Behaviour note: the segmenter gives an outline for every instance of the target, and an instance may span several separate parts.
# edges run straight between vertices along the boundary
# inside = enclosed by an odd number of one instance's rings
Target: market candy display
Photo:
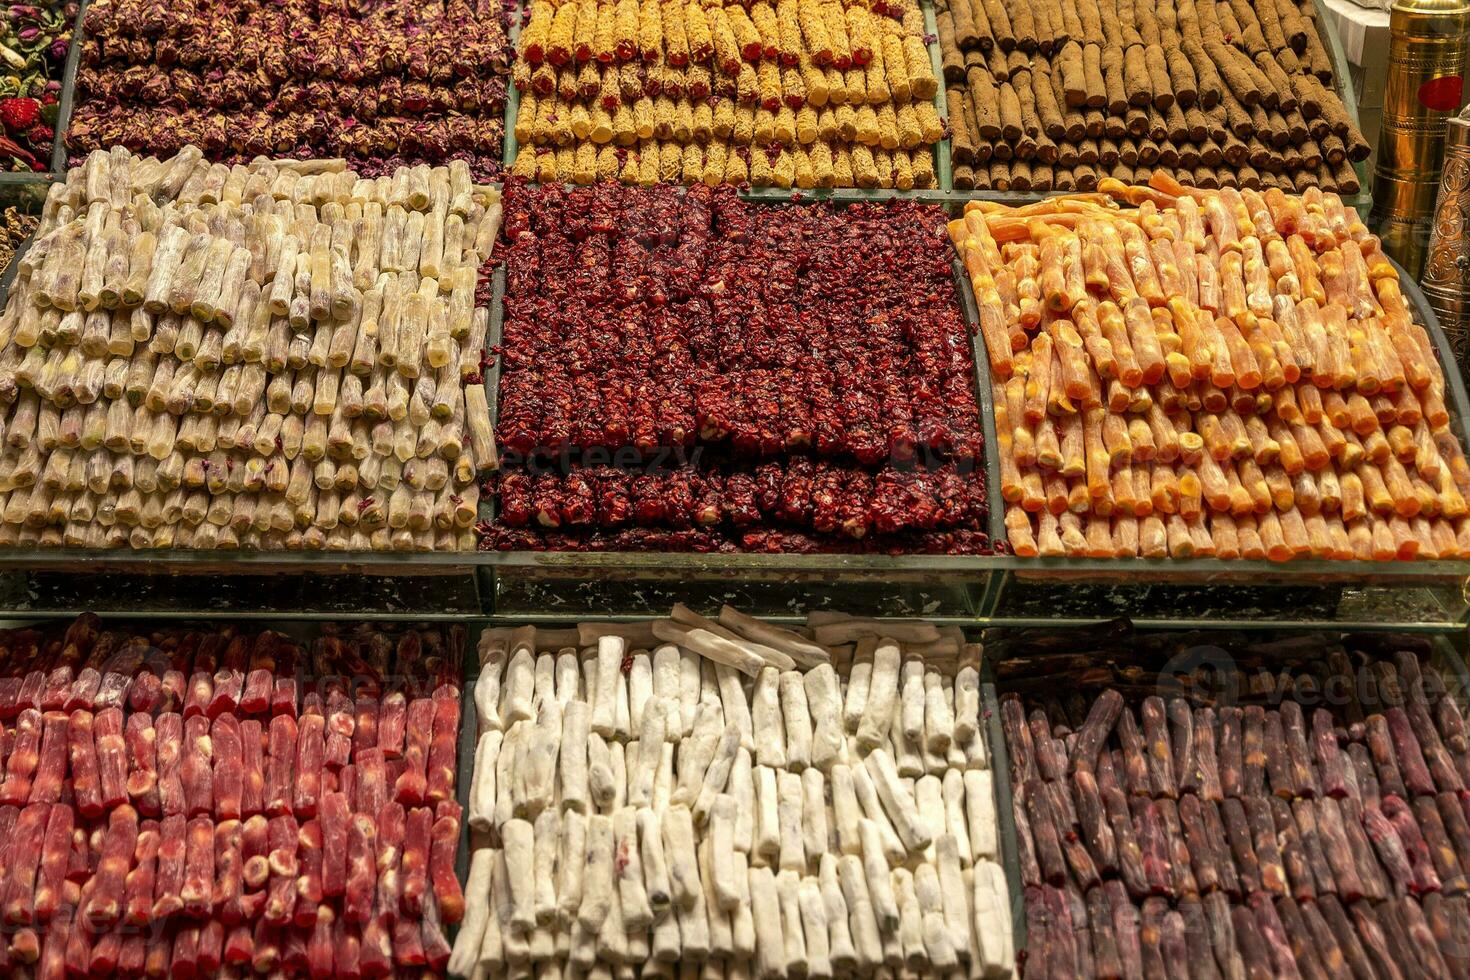
[[[575,629],[501,628],[482,633],[474,696],[479,736],[467,819],[488,843],[473,852],[465,892],[466,914],[449,963],[450,974],[470,978],[477,970],[618,971],[662,978],[700,967],[719,976],[878,976],[898,961],[914,970],[1010,977],[1014,958],[1009,891],[1002,865],[986,721],[980,714],[979,649],[948,630],[918,621],[887,623],[829,613],[796,630],[777,628],[725,606],[717,623],[676,604],[670,619],[621,624],[582,623]]]
[[[67,134],[69,149],[78,155],[119,145],[144,154],[170,155],[193,143],[211,160],[243,163],[258,155],[347,159],[364,177],[390,173],[403,164],[467,161],[476,180],[487,180],[500,169],[509,52],[501,0],[390,0],[369,5],[301,0],[217,3],[211,0],[153,3],[142,0],[99,0],[88,5],[75,115]]]
[[[257,160],[249,166],[210,164],[190,146],[168,161],[97,150],[49,192],[36,242],[21,259],[0,324],[0,400],[4,400],[5,451],[0,457],[0,538],[11,544],[81,547],[385,550],[473,550],[478,468],[494,465],[488,415],[476,385],[489,317],[476,293],[499,226],[498,190],[473,185],[467,165],[404,168],[372,180],[336,165]]]
[[[927,188],[936,186],[932,146],[946,131],[934,102],[939,87],[926,43],[922,10],[914,3],[849,3],[836,0],[758,0],[750,4],[671,0],[537,0],[529,4],[512,77],[520,93],[515,135],[520,147],[513,172],[543,182],[703,183],[785,187]]]
[[[531,187],[512,183],[506,190],[507,285],[496,435],[506,463],[491,483],[498,510],[482,546],[496,549],[745,551],[908,550],[974,553],[990,549],[973,356],[957,302],[939,209],[902,202],[850,207],[766,207],[741,202],[732,190]]]
[[[970,273],[992,372],[1007,527],[1016,554],[1030,556],[1394,559],[1470,556],[1470,474],[1445,401],[1445,378],[1429,336],[1413,317],[1378,240],[1335,194],[1188,190],[1156,173],[1152,187],[1127,187],[1105,179],[1100,195],[1059,198],[1018,209],[972,203],[949,229]]]

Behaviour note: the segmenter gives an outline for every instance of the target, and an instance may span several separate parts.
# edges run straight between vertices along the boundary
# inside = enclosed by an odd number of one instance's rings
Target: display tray
[[[1000,720],[1000,698],[1009,691],[1005,683],[998,680],[989,646],[982,661],[981,707],[987,721],[999,825],[1000,857],[1011,892],[1011,906],[1015,948],[1020,952],[1025,951],[1027,930],[1024,909],[1024,892],[1019,869],[1017,835],[1012,799],[1009,755]],[[1465,659],[1465,637],[1463,632],[1454,636],[1438,635],[1432,639],[1432,650],[1427,667],[1439,672],[1449,694],[1457,701],[1463,711],[1470,707],[1470,672]],[[1004,638],[1007,629],[986,630],[981,636],[982,642],[988,644],[998,637]],[[1147,628],[1161,631],[1180,630],[1179,623],[1166,623]],[[1211,633],[1200,630],[1199,639],[1207,643]],[[1128,619],[1110,625],[1130,626]],[[1140,627],[1139,621],[1133,620],[1131,626]],[[1003,658],[1005,652],[997,651],[996,656]],[[1040,625],[1050,627],[1056,625],[1048,622]]]
[[[740,187],[740,195],[743,199],[765,203],[789,202],[796,194],[801,198],[844,203],[885,200],[899,198],[954,206],[975,196],[952,193],[948,136],[930,146],[934,154],[936,182],[933,188],[906,190],[897,189]],[[948,116],[933,0],[920,0],[926,27],[926,46],[935,75],[940,83],[933,101],[940,118],[948,129]],[[514,163],[520,147],[514,129],[520,106],[520,90],[511,82],[508,86],[503,145],[503,165],[508,173]],[[522,5],[518,2],[511,16],[509,42],[513,52],[518,46]]]
[[[1311,18],[1330,58],[1333,74],[1333,90],[1340,98],[1353,124],[1361,127],[1357,97],[1348,61],[1339,38],[1329,22],[1323,0],[1312,0],[1316,16]],[[951,203],[972,200],[992,201],[1009,205],[1022,205],[1036,202],[1057,193],[1053,191],[1003,191],[955,190],[950,179],[941,185],[941,193],[936,196],[936,203]],[[1364,160],[1353,165],[1360,184],[1360,193],[1342,198],[1344,203],[1366,219],[1371,209],[1372,199],[1371,188],[1372,174]],[[946,139],[944,167],[945,175],[953,177]],[[937,40],[930,49],[937,51]]]
[[[971,621],[986,614],[996,560],[991,556],[801,554],[721,554],[613,552],[485,551],[474,556],[482,569],[481,589],[497,615],[573,620],[591,615],[623,614],[633,616],[676,601],[715,607],[728,602],[757,615],[802,615],[812,609],[860,608],[874,615]],[[995,444],[988,362],[973,329],[970,338],[985,449],[985,478],[990,489],[999,486],[999,468],[992,449]],[[497,266],[487,350],[496,351],[501,344],[504,312],[505,268]],[[492,425],[497,422],[500,364],[497,356],[484,373]],[[963,267],[956,258],[951,265],[963,316],[972,323],[976,315],[965,307],[968,285]],[[993,541],[1003,539],[1003,514],[990,508],[987,531]],[[797,202],[790,194],[770,201],[771,206],[805,206],[825,200],[805,195]],[[481,520],[494,520],[495,498],[483,493],[480,504]],[[834,195],[826,199],[840,208],[863,199]],[[880,201],[900,196],[890,192],[860,192]]]
[[[998,619],[1088,619],[1128,612],[1151,621],[1229,616],[1287,623],[1347,621],[1415,626],[1462,620],[1470,611],[1470,560],[1377,562],[1312,560],[1285,562],[1208,559],[1083,559],[1064,557],[1007,558],[998,575],[992,616]],[[1446,400],[1451,412],[1451,423],[1462,447],[1470,446],[1470,399],[1438,320],[1416,283],[1395,263],[1406,300],[1434,343],[1446,381]],[[983,345],[973,290],[967,276],[958,276],[963,308],[977,337],[977,348]],[[986,460],[992,465],[990,499],[999,501],[999,460]],[[995,446],[994,419],[987,417],[986,439]],[[1002,530],[1004,508],[996,508]]]

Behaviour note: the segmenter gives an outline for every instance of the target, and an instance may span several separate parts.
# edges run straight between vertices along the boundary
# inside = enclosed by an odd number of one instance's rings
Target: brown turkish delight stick
[[[1337,802],[1341,813],[1341,824],[1351,850],[1366,897],[1370,900],[1378,901],[1388,897],[1392,890],[1391,884],[1378,863],[1375,852],[1362,823],[1363,809],[1357,801],[1350,798]]]
[[[212,787],[215,819],[219,821],[239,820],[243,814],[242,802],[244,773],[243,762],[243,751],[239,722],[233,714],[224,714],[215,718],[211,730],[211,739],[213,759]]]
[[[428,760],[427,787],[426,799],[429,803],[437,805],[454,798],[457,752],[459,734],[460,704],[457,688],[442,686],[435,693],[434,701],[435,709],[433,731]]]
[[[70,721],[67,715],[59,711],[48,711],[43,715],[45,724],[41,742],[39,759],[30,793],[30,802],[54,803],[60,800],[67,769]],[[95,779],[95,755],[92,774]]]
[[[1246,894],[1256,891],[1262,886],[1261,871],[1254,847],[1252,831],[1245,809],[1240,800],[1229,797],[1220,807],[1222,821],[1232,857],[1232,865],[1238,875],[1240,892]],[[1265,819],[1270,820],[1268,810]],[[1274,829],[1271,835],[1274,842]],[[1265,801],[1259,801],[1263,807]]]
[[[1377,805],[1364,808],[1361,814],[1362,823],[1379,861],[1397,890],[1405,892],[1414,888],[1414,872],[1409,855],[1393,824]]]
[[[1185,794],[1178,803],[1178,817],[1186,846],[1185,851],[1191,863],[1194,878],[1200,895],[1221,889],[1221,876],[1215,858],[1215,852],[1208,835],[1200,801],[1194,794]]]
[[[1138,930],[1138,911],[1120,881],[1113,879],[1105,883],[1101,890],[1106,899],[1106,905],[1101,911],[1106,917],[1103,922],[1110,924],[1120,968],[1119,976],[1134,977],[1142,975],[1142,958]]]
[[[1152,797],[1152,789],[1149,768],[1143,738],[1138,728],[1131,709],[1125,706],[1117,719],[1116,726],[1123,754],[1123,765],[1119,770],[1123,775],[1124,787],[1129,795]]]
[[[9,855],[9,865],[3,910],[5,923],[27,925],[33,922],[33,902],[36,877],[44,844],[45,833],[51,806],[44,803],[34,803],[25,807],[20,813],[15,826],[13,842]]]
[[[1404,709],[1394,707],[1386,710],[1384,716],[1400,772],[1409,796],[1433,795],[1437,789],[1427,767],[1423,750]]]
[[[1464,907],[1465,898],[1451,899],[1437,893],[1431,893],[1422,897],[1421,902],[1423,912],[1436,943],[1452,976],[1463,976],[1470,970],[1470,931],[1465,930]]]
[[[1242,801],[1251,835],[1262,890],[1274,895],[1288,894],[1288,872],[1303,871],[1305,888],[1292,878],[1292,894],[1300,900],[1302,894],[1311,894],[1312,882],[1310,876],[1305,876],[1306,862],[1288,804],[1276,798],[1257,798]]]
[[[1263,795],[1267,792],[1265,778],[1266,757],[1265,742],[1265,710],[1256,704],[1244,708],[1242,715],[1242,775],[1240,795],[1247,798]]]
[[[1097,783],[1090,770],[1075,770],[1071,776],[1072,794],[1078,814],[1083,838],[1094,860],[1104,875],[1110,875],[1116,872],[1118,859],[1114,837],[1106,815]]]
[[[1300,907],[1290,897],[1278,897],[1273,904],[1277,917],[1283,928],[1294,958],[1296,967],[1304,980],[1329,980],[1335,974],[1329,974],[1323,957],[1311,932],[1304,921]]]
[[[1356,925],[1335,896],[1323,895],[1320,901],[1315,903],[1303,903],[1303,909],[1314,909],[1320,913],[1343,955],[1354,980],[1369,980],[1378,976]],[[1337,974],[1342,977],[1348,974]]]
[[[1297,799],[1291,803],[1292,816],[1306,861],[1319,892],[1330,892],[1350,901],[1339,892],[1338,885],[1332,874],[1332,865],[1327,859],[1316,819],[1316,813],[1309,800]]]
[[[1074,834],[1065,834],[1060,837],[1061,848],[1074,881],[1089,888],[1101,882],[1100,875],[1092,858],[1083,842]]]
[[[1289,940],[1270,896],[1262,891],[1250,896],[1248,903],[1253,914],[1256,926],[1268,954],[1276,977],[1293,977],[1299,975]]]
[[[1245,791],[1244,761],[1241,757],[1241,710],[1231,707],[1220,709],[1220,739],[1216,754],[1219,759],[1220,791],[1226,796],[1241,796]]]
[[[1200,896],[1200,885],[1194,877],[1194,872],[1189,865],[1189,846],[1179,822],[1179,804],[1171,799],[1159,799],[1158,804],[1158,815],[1163,818],[1164,834],[1169,842],[1169,864],[1175,878],[1175,893],[1180,896]]]
[[[1216,746],[1216,717],[1213,709],[1205,707],[1196,710],[1194,727],[1195,743],[1192,767],[1198,794],[1203,798],[1217,803],[1225,798],[1217,763],[1218,757]]]
[[[1437,798],[1438,809],[1446,832],[1457,854],[1462,869],[1470,863],[1470,818],[1467,818],[1461,799],[1454,793],[1440,793]]]
[[[128,774],[127,750],[124,735],[124,717],[121,708],[105,708],[96,714],[93,726],[103,809],[111,810],[127,802],[129,798],[127,786]]]
[[[1268,774],[1272,793],[1277,797],[1290,800],[1298,795],[1281,716],[1277,711],[1265,713],[1263,733],[1264,739],[1263,748],[1266,770]]]
[[[352,816],[349,831],[347,853],[347,872],[343,906],[345,921],[360,924],[368,922],[371,917],[376,893],[376,829],[374,819],[359,811]]]
[[[1385,902],[1382,907],[1386,911],[1390,911],[1394,919],[1394,927],[1390,937],[1391,949],[1397,942],[1397,952],[1400,957],[1399,961],[1407,966],[1416,960],[1424,976],[1447,977],[1451,976],[1447,965],[1441,956],[1433,934],[1424,916],[1418,900],[1409,896],[1401,896],[1396,900]]]
[[[1166,709],[1163,700],[1157,697],[1149,697],[1143,701],[1140,710],[1144,742],[1146,747],[1149,773],[1154,796],[1177,800],[1178,792],[1175,780],[1175,765],[1166,718]]]
[[[186,850],[184,883],[181,895],[184,904],[182,913],[191,918],[200,919],[209,917],[213,904],[214,864],[215,846],[213,821],[207,816],[198,816],[189,820],[186,829]]]
[[[1437,798],[1417,797],[1410,804],[1445,894],[1452,896],[1464,894],[1469,889],[1455,848],[1441,817]]]
[[[166,816],[160,826],[160,841],[157,864],[155,900],[153,906],[153,919],[160,920],[179,913],[183,907],[182,891],[184,886],[187,843],[186,819],[180,814]]]
[[[1109,785],[1100,789],[1109,824],[1112,829],[1117,857],[1118,872],[1131,896],[1138,900],[1149,893],[1148,881],[1144,869],[1143,855],[1133,828],[1133,823],[1129,813],[1127,800],[1116,785]]]
[[[1051,968],[1063,971],[1070,976],[1080,975],[1077,945],[1077,937],[1064,891],[1044,885],[1040,890],[1049,941],[1048,963]]]
[[[294,778],[294,812],[299,817],[312,817],[316,815],[321,792],[321,785],[325,748],[325,718],[319,714],[304,714],[298,724]]]
[[[430,881],[439,914],[443,922],[448,925],[458,924],[464,917],[466,902],[455,865],[463,814],[462,808],[454,799],[438,802],[431,832],[430,859]]]
[[[242,845],[243,841],[243,826],[238,819],[226,819],[214,826],[214,865],[216,878],[213,890],[213,897],[217,916],[226,923],[235,924],[244,918],[243,898],[244,890]]]
[[[1277,975],[1265,936],[1250,908],[1241,905],[1231,908],[1233,930],[1239,952],[1248,977],[1257,978],[1273,977]]]
[[[1145,877],[1151,894],[1173,897],[1175,893],[1172,854],[1161,815],[1156,802],[1133,798],[1132,808],[1141,852]]]
[[[1441,889],[1441,885],[1429,847],[1408,804],[1402,800],[1392,797],[1384,800],[1382,807],[1383,814],[1390,822],[1407,856],[1413,875],[1410,890],[1412,894],[1420,894]]]
[[[1168,701],[1166,710],[1169,723],[1175,782],[1179,793],[1198,792],[1198,774],[1194,766],[1195,739],[1193,714],[1187,701],[1176,696]]]
[[[52,807],[47,820],[34,894],[34,913],[36,922],[50,922],[62,905],[66,872],[70,857],[74,820],[72,807],[60,805]]]
[[[1377,774],[1377,780],[1381,793],[1407,798],[1408,792],[1399,769],[1397,757],[1386,717],[1381,714],[1373,714],[1366,719],[1366,740]]]
[[[1318,709],[1313,716],[1312,722],[1315,757],[1322,784],[1321,788],[1326,795],[1340,799],[1349,795],[1346,764],[1338,743],[1331,714],[1325,709]]]
[[[1304,903],[1296,906],[1301,923],[1310,937],[1323,968],[1329,978],[1352,976],[1348,956],[1316,903]],[[1281,899],[1278,903],[1278,913],[1281,913],[1281,903],[1289,900]],[[1284,921],[1287,915],[1281,914]]]
[[[1040,779],[1028,781],[1022,788],[1020,799],[1024,806],[1035,852],[1044,880],[1054,887],[1059,887],[1067,879],[1067,868],[1058,833],[1057,824],[1051,811],[1046,785]]]
[[[190,817],[211,815],[214,811],[212,761],[212,741],[209,734],[210,728],[209,720],[202,713],[184,719],[184,742],[181,754],[179,773],[183,785],[186,804],[186,814]]]
[[[267,898],[262,913],[262,920],[269,925],[280,927],[289,924],[295,907],[298,866],[299,827],[294,817],[288,814],[271,817],[269,825],[269,860],[270,875]]]
[[[238,728],[241,747],[242,772],[241,779],[240,804],[242,818],[264,812],[265,798],[264,743],[265,733],[260,722],[254,719],[247,719],[239,722]]]
[[[1314,809],[1318,838],[1324,855],[1331,869],[1339,897],[1346,901],[1356,901],[1365,896],[1365,887],[1358,873],[1356,860],[1344,829],[1340,810],[1336,801],[1329,798],[1323,798],[1316,801]],[[1308,801],[1297,801],[1304,809]]]
[[[95,887],[87,916],[94,925],[111,926],[122,918],[126,889],[126,877],[134,858],[139,830],[138,815],[132,807],[124,805],[113,811],[109,818],[108,825],[94,879]]]
[[[406,729],[407,701],[403,692],[393,692],[383,700],[378,721],[378,746],[386,760],[395,760],[403,755]]]
[[[1297,795],[1310,799],[1320,794],[1307,740],[1305,719],[1300,706],[1296,701],[1288,700],[1280,705],[1280,714],[1292,776]]]
[[[1420,745],[1432,779],[1440,791],[1461,793],[1465,788],[1453,756],[1441,740],[1427,706],[1421,699],[1409,698],[1403,710]]]
[[[1094,702],[1082,727],[1078,730],[1076,743],[1071,754],[1071,767],[1074,772],[1083,769],[1091,771],[1095,766],[1098,753],[1106,742],[1123,708],[1123,698],[1117,691],[1110,689],[1103,692]]]
[[[1119,977],[1123,975],[1123,968],[1111,921],[1112,915],[1104,888],[1099,887],[1089,890],[1085,896],[1086,914],[1085,918],[1089,931],[1094,962],[1094,974],[1098,976],[1110,976]]]
[[[1058,832],[1065,838],[1076,838],[1078,821],[1064,775],[1061,781],[1043,783],[1051,804],[1051,811],[1057,822]]]
[[[269,740],[269,755],[266,761],[266,787],[264,812],[272,818],[290,813],[293,797],[293,775],[298,739],[297,721],[292,717],[282,713],[271,718]]]
[[[1012,786],[1020,786],[1029,780],[1039,778],[1030,731],[1026,721],[1023,705],[1018,697],[1010,696],[1001,702],[1001,720],[1009,754]]]

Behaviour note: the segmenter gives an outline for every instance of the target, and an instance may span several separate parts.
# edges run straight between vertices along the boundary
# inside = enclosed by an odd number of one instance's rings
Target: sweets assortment
[[[60,81],[71,44],[71,29],[78,11],[77,4],[49,2],[41,4],[11,4],[0,15],[0,130],[0,154],[8,171],[42,173],[49,172],[62,86]]]
[[[498,510],[481,546],[496,549],[748,551],[907,550],[973,553],[989,549],[973,359],[954,293],[949,251],[939,231],[940,210],[905,202],[850,207],[765,207],[744,203],[728,188],[573,189],[511,185],[506,189],[507,285],[496,435],[504,464],[490,486]]]
[[[912,971],[1009,977],[1014,969],[1009,893],[998,855],[996,805],[979,702],[979,649],[928,623],[863,621],[840,615],[816,616],[799,631],[776,628],[726,607],[716,623],[675,605],[672,618],[631,624],[583,623],[573,630],[491,629],[482,634],[474,698],[480,733],[467,819],[485,845],[473,851],[465,892],[466,912],[448,967],[452,976],[469,977],[479,971],[620,973],[670,977],[692,969],[708,976],[877,976],[900,964]]]
[[[1127,187],[1105,179],[1102,194],[1061,198],[1018,209],[972,203],[950,231],[971,275],[993,377],[1006,526],[1016,554],[1029,556],[1397,559],[1470,556],[1469,471],[1445,403],[1445,379],[1429,336],[1413,319],[1379,242],[1335,194],[1187,190],[1157,173],[1151,187]]]
[[[499,225],[498,191],[473,185],[467,165],[404,168],[372,180],[336,164],[257,160],[247,167],[209,164],[192,146],[167,161],[133,157],[123,148],[94,152],[49,192],[36,242],[22,258],[0,324],[0,398],[4,403],[4,450],[0,458],[0,541],[9,546],[383,550],[473,550],[478,468],[494,465],[488,414],[478,378],[489,313],[475,295]]]
[[[514,132],[520,148],[513,167],[515,174],[543,182],[703,183],[806,188],[820,187],[921,188],[936,186],[932,145],[946,133],[934,101],[939,86],[927,46],[922,11],[914,3],[863,3],[841,0],[758,0],[748,4],[673,0],[531,0],[511,78],[521,94]]]
[[[445,931],[463,915],[464,897],[454,871],[462,811],[455,797],[463,631],[329,630],[308,647],[280,633],[167,628],[137,632],[107,628],[89,613],[65,629],[5,630],[0,639],[7,655],[0,679],[0,720],[4,726],[4,776],[0,783],[0,891],[6,928],[0,947],[0,974],[51,980],[75,976],[222,976],[255,973],[323,977],[385,976],[396,970],[444,970],[450,951]]]
[[[465,160],[477,180],[487,180],[500,169],[509,52],[501,0],[390,0],[365,6],[339,2],[263,2],[99,0],[87,8],[75,114],[66,136],[70,150],[79,155],[120,145],[140,153],[168,156],[193,143],[214,161],[247,163],[254,156],[345,157],[366,177],[392,173],[399,165]]]
[[[1155,168],[1190,186],[1357,193],[1361,187],[1351,164],[1367,158],[1370,148],[1332,87],[1331,62],[1319,38],[1315,4],[1283,0],[1248,3],[1220,0],[1104,0],[940,0],[937,22],[952,135],[953,184],[958,190],[1092,191],[1102,177],[1142,183]]]
[[[1124,627],[1025,636],[1005,645],[1016,659],[1001,669],[1001,718],[1008,751],[1027,923],[1026,974],[1046,977],[1163,976],[1187,961],[1190,976],[1457,976],[1470,969],[1470,908],[1466,873],[1470,841],[1464,790],[1470,767],[1464,719],[1443,678],[1426,662],[1428,640],[1390,635],[1256,637],[1240,634],[1134,634]]]

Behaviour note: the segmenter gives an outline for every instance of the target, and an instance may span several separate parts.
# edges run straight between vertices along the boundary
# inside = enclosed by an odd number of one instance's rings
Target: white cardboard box
[[[1329,24],[1336,30],[1351,68],[1351,73],[1360,110],[1382,106],[1387,70],[1389,43],[1389,13],[1385,10],[1366,9],[1349,0],[1324,0]]]

